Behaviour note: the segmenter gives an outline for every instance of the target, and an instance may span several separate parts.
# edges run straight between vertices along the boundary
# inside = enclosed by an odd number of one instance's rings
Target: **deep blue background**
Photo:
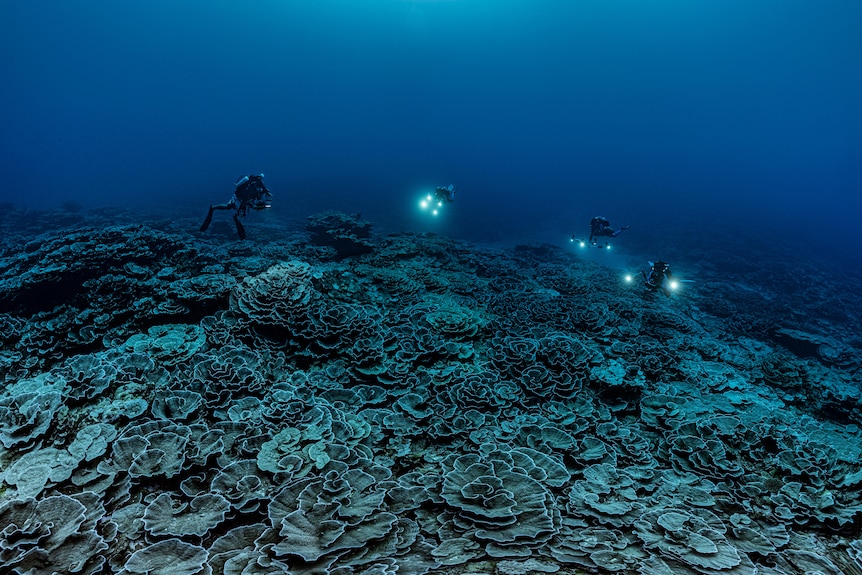
[[[106,205],[187,210],[202,217],[207,204],[228,199],[236,176],[262,170],[277,198],[272,217],[302,217],[325,208],[361,212],[381,227],[438,231],[471,239],[564,238],[599,212],[634,229],[672,228],[679,218],[709,220],[717,229],[764,225],[765,239],[807,235],[853,254],[862,243],[858,222],[862,209],[862,2],[831,0],[313,0],[204,1],[10,0],[0,3],[0,200],[48,208],[70,199],[89,207]],[[451,181],[460,186],[459,198],[444,217],[430,223],[415,207],[422,188]]]

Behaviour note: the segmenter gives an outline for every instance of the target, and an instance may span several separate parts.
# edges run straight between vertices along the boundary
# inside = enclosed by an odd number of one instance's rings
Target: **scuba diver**
[[[210,224],[215,210],[221,210],[236,209],[233,217],[240,240],[244,240],[246,236],[245,229],[239,218],[246,216],[248,209],[261,210],[271,207],[272,194],[267,188],[263,180],[264,175],[247,175],[239,179],[235,184],[234,195],[227,204],[211,205],[204,221],[200,228],[201,233],[206,231]]]
[[[597,243],[596,237],[616,237],[631,226],[624,226],[615,231],[610,225],[609,221],[605,217],[595,216],[590,223],[590,230],[589,243],[595,246]]]
[[[649,273],[640,270],[645,280],[645,284],[650,290],[654,291],[661,289],[669,296],[670,290],[675,288],[675,281],[669,266],[666,262],[659,260],[654,263],[649,261],[650,269]]]
[[[454,200],[456,190],[454,185],[450,184],[447,186],[438,186],[435,190],[434,195],[434,199],[440,202],[452,203]]]
[[[420,200],[419,204],[421,209],[429,211],[433,216],[437,216],[444,205],[454,201],[456,189],[454,185],[451,184],[447,186],[437,186],[433,193],[428,193],[425,197]]]

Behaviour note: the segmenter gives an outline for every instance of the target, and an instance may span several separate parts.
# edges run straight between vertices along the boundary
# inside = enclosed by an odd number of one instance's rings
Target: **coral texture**
[[[857,320],[827,332],[766,292],[726,286],[704,266],[702,282],[683,297],[659,297],[619,281],[614,270],[590,264],[553,245],[525,244],[510,250],[481,249],[433,235],[374,236],[360,217],[330,212],[310,218],[311,241],[282,239],[251,248],[138,225],[91,227],[44,236],[0,256],[0,572],[13,574],[296,575],[500,573],[634,573],[724,575],[839,573],[862,564],[862,392]]]

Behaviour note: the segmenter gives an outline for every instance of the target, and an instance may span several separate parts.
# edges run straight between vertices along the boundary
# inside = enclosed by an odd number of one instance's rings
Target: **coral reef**
[[[358,255],[370,252],[374,247],[370,240],[372,224],[362,220],[360,214],[347,214],[335,211],[329,211],[311,216],[305,227],[311,234],[311,243],[318,246],[327,246],[333,248],[338,258]]]
[[[726,575],[836,573],[862,564],[862,396],[858,323],[832,329],[750,288],[717,297],[720,274],[686,297],[655,297],[616,280],[613,271],[580,260],[553,246],[526,243],[511,250],[479,249],[437,236],[401,234],[375,238],[360,217],[331,212],[310,217],[311,244],[285,242],[240,249],[142,225],[77,229],[46,234],[0,254],[0,571],[13,574],[214,574],[675,573]]]

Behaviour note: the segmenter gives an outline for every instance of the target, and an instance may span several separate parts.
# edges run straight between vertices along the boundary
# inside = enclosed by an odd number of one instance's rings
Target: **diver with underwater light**
[[[581,248],[590,247],[610,249],[610,243],[606,242],[603,244],[598,243],[597,237],[607,237],[614,238],[620,235],[624,231],[630,228],[630,226],[623,226],[615,231],[611,226],[608,219],[602,216],[596,216],[591,219],[590,224],[590,234],[588,240],[578,239],[573,235],[570,241],[574,242],[578,242]]]
[[[201,233],[206,231],[211,223],[214,211],[236,209],[233,218],[239,239],[244,240],[246,236],[245,228],[239,220],[247,215],[248,209],[263,210],[271,207],[272,195],[263,181],[264,174],[248,175],[242,177],[235,182],[234,196],[225,204],[211,205],[204,221],[200,228]]]
[[[679,282],[674,277],[668,264],[660,259],[655,262],[648,262],[650,268],[649,272],[641,271],[646,287],[652,291],[663,290],[666,295],[670,295],[670,292],[678,288]]]
[[[439,214],[439,210],[446,204],[453,202],[455,197],[456,189],[454,185],[450,184],[447,186],[439,186],[435,188],[434,192],[428,194],[420,200],[419,205],[422,210],[429,210],[431,214],[435,216]]]

